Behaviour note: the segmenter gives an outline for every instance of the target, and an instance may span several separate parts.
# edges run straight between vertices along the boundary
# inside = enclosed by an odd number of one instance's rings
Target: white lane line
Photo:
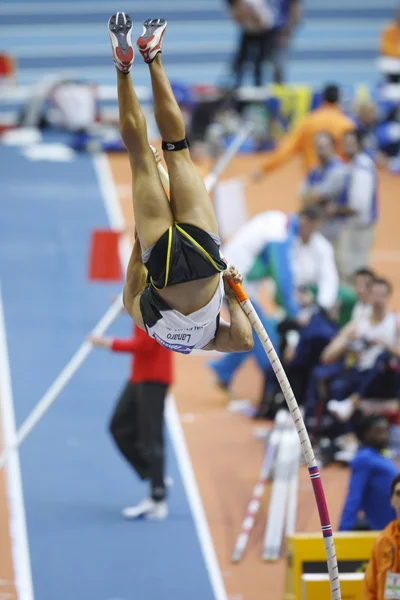
[[[6,468],[7,493],[10,515],[10,530],[15,578],[15,584],[19,600],[34,600],[34,597],[28,539],[20,464],[18,450],[14,450],[10,453]],[[16,438],[16,429],[10,368],[8,352],[2,296],[0,287],[0,394],[1,422],[5,447],[13,445]]]

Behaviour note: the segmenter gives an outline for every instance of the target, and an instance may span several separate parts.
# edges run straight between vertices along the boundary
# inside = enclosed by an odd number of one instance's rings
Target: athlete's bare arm
[[[144,330],[144,326],[140,308],[140,297],[146,286],[147,278],[147,270],[142,261],[141,248],[138,236],[137,235],[127,270],[126,281],[123,292],[123,299],[124,307],[133,319],[136,325]]]
[[[222,352],[241,352],[251,350],[254,344],[251,325],[248,318],[242,309],[234,291],[227,281],[228,277],[232,279],[237,283],[242,283],[242,278],[235,268],[232,267],[224,273],[224,287],[230,315],[230,324],[221,319],[216,337],[207,346],[202,349],[207,350],[216,350]]]

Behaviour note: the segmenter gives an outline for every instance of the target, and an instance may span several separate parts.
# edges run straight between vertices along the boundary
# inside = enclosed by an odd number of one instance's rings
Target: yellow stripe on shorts
[[[166,263],[165,282],[163,287],[161,288],[157,288],[157,287],[154,283],[152,277],[150,277],[151,283],[153,287],[157,290],[163,289],[168,286],[167,285],[169,280],[170,266],[171,261],[172,239],[172,231],[173,227],[171,226],[168,231],[168,241],[167,252]]]
[[[205,256],[216,270],[221,273],[225,269],[221,269],[215,262],[208,252],[189,234],[176,223],[175,224],[176,229],[182,233],[185,237],[191,241],[193,245],[199,249]]]

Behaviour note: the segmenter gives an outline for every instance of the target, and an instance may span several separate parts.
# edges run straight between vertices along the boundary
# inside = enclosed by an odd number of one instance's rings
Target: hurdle
[[[10,454],[18,449],[45,414],[50,408],[63,390],[88,357],[93,347],[86,338],[73,356],[36,405],[20,427],[12,445],[8,445],[0,455],[0,472],[4,467]],[[246,123],[243,128],[239,131],[225,152],[216,163],[206,183],[207,192],[211,192],[217,183],[220,176],[238,151],[243,143],[250,135],[253,127],[252,123]],[[123,306],[122,293],[112,304],[90,333],[94,336],[102,336],[116,319],[121,312]],[[164,182],[169,182],[168,175],[163,168],[159,169],[160,176]]]
[[[264,494],[265,486],[273,471],[273,466],[277,450],[281,441],[283,430],[287,421],[287,415],[286,411],[279,411],[276,416],[273,429],[269,438],[266,443],[264,457],[262,467],[250,501],[247,508],[246,514],[241,527],[241,531],[239,535],[231,558],[231,562],[236,563],[240,561],[244,553],[252,530],[254,526],[256,516],[261,504],[261,501]]]
[[[300,464],[300,443],[290,415],[287,412],[287,419],[278,450],[273,472],[272,490],[265,530],[262,558],[264,561],[273,562],[277,561],[281,555],[282,545],[285,531],[286,537],[294,533],[295,527],[297,507],[298,475]]]
[[[254,525],[268,481],[272,480],[272,489],[266,522],[262,560],[267,561],[276,561],[281,557],[284,529],[286,538],[295,533],[297,509],[298,483],[298,474],[300,466],[300,443],[291,417],[287,410],[283,409],[277,412],[269,438],[266,442],[262,467],[251,497],[230,562],[237,563],[242,559]]]

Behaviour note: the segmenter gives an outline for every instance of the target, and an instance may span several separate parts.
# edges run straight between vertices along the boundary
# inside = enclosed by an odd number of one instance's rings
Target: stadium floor
[[[222,579],[231,600],[282,600],[284,561],[276,566],[261,563],[266,504],[257,520],[245,558],[239,566],[230,565],[230,556],[260,466],[262,449],[252,435],[253,423],[225,411],[225,397],[213,387],[202,356],[176,357],[177,380],[174,390],[175,403],[168,414],[168,465],[175,482],[170,499],[171,516],[165,523],[125,523],[118,514],[121,507],[140,498],[143,490],[112,447],[106,428],[113,404],[127,374],[128,359],[94,351],[22,447],[19,464],[15,456],[6,473],[0,473],[0,600],[13,600],[87,600],[156,600],[164,598],[203,600],[217,598]],[[112,194],[100,172],[105,172],[89,156],[79,156],[72,162],[29,161],[18,149],[0,148],[0,176],[3,200],[0,206],[0,383],[3,435],[14,436],[13,409],[18,427],[104,312],[119,287],[87,283],[86,276],[89,236],[94,227],[108,227],[110,210],[103,198]],[[393,307],[400,307],[398,224],[398,179],[384,173],[381,178],[381,215],[373,258],[374,267],[394,281]],[[294,210],[301,172],[295,161],[254,188],[248,200],[249,214],[270,209]],[[120,204],[127,222],[131,222],[129,171],[126,155],[112,155],[109,160]],[[297,530],[318,531],[318,519],[306,471],[301,473]],[[334,527],[339,517],[347,475],[345,470],[331,468],[322,473]],[[261,381],[252,364],[245,365],[235,385],[238,396],[258,397]],[[239,157],[227,168],[226,177],[254,168],[257,157]],[[129,336],[131,324],[122,316],[111,329],[112,333]],[[216,562],[209,548],[208,527],[218,556]],[[180,434],[182,426],[188,450]],[[198,483],[193,480],[190,460]]]

